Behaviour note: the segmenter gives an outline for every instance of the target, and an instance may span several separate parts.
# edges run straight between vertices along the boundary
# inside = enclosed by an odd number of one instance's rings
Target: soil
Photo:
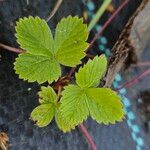
[[[83,135],[78,128],[70,133],[63,134],[61,131],[59,131],[54,121],[48,126],[41,129],[35,126],[33,122],[29,118],[32,109],[38,105],[37,96],[37,92],[39,89],[39,85],[36,83],[28,83],[19,79],[17,75],[15,75],[13,68],[13,64],[14,60],[17,55],[3,50],[0,50],[1,59],[0,64],[0,131],[8,134],[10,141],[10,149],[13,150],[65,150],[63,149],[72,150],[79,150],[90,149],[88,144]],[[16,47],[18,47],[16,40],[14,36],[15,30],[15,22],[21,17],[32,15],[33,16],[39,16],[43,18],[47,18],[53,7],[56,1],[54,0],[39,0],[33,1],[29,0],[29,6],[26,0],[4,0],[4,2],[0,2],[0,42]],[[127,125],[126,121],[113,125],[108,126],[100,125],[96,123],[89,118],[85,124],[88,130],[94,139],[99,149],[112,150],[124,150],[128,149],[130,150],[134,150],[136,146],[132,139],[130,134],[130,130]],[[120,14],[112,23],[105,33],[109,40],[109,47],[111,48],[118,37],[129,17],[133,12],[138,5],[141,0],[133,0],[133,4],[131,1],[127,8],[123,10]],[[54,17],[50,20],[49,25],[54,33],[55,27],[57,23],[62,17],[70,15],[77,15],[82,16],[83,4],[81,0],[65,0],[59,10]],[[113,0],[115,6],[118,7],[120,0]],[[107,18],[111,14],[106,14]],[[105,21],[105,17],[101,20]]]

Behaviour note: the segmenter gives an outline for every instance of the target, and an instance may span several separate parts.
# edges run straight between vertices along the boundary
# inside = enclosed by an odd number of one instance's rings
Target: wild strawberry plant
[[[17,23],[16,28],[16,34],[17,40],[23,50],[24,48],[24,53],[20,54],[14,63],[16,72],[20,78],[32,82],[36,81],[40,84],[46,82],[47,82],[51,85],[47,87],[42,86],[39,95],[39,101],[40,105],[35,108],[31,113],[31,117],[36,123],[40,127],[46,126],[55,118],[57,124],[60,129],[65,132],[69,131],[74,128],[85,120],[90,116],[99,123],[109,124],[110,123],[114,124],[117,121],[121,121],[124,117],[124,113],[123,106],[119,97],[116,92],[108,88],[98,87],[101,79],[105,73],[107,68],[107,60],[104,55],[99,56],[95,56],[93,60],[89,59],[87,63],[80,67],[78,71],[75,75],[75,84],[69,84],[63,87],[62,91],[56,92],[52,86],[52,82],[56,84],[61,77],[61,65],[72,67],[81,64],[81,59],[86,56],[85,51],[88,46],[87,40],[88,36],[87,25],[83,24],[83,20],[76,17],[72,17],[71,16],[62,19],[57,25],[55,35],[53,36],[51,31],[46,22],[38,17],[32,17],[20,19]]]

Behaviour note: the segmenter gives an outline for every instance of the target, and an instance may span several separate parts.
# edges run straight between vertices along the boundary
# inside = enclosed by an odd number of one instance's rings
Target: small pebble
[[[123,89],[119,90],[119,93],[125,95],[127,92],[125,88],[121,88]]]
[[[90,18],[93,18],[94,15],[92,11],[91,13],[89,10],[88,14]]]
[[[144,144],[144,142],[142,138],[137,138],[136,140],[138,145],[143,146]]]
[[[135,133],[133,132],[132,131],[131,135],[134,141],[135,140],[136,142],[137,138],[137,137]]]
[[[140,128],[136,125],[134,125],[133,127],[132,125],[132,129],[135,133],[139,133],[140,132]]]
[[[138,103],[143,103],[142,99],[140,97],[138,100]]]
[[[87,6],[90,11],[93,11],[95,8],[95,6],[93,2],[89,2],[88,1]]]
[[[111,56],[111,52],[110,49],[106,49],[105,53],[107,57],[110,57]]]
[[[128,98],[124,97],[123,100],[124,105],[127,107],[131,106],[131,104]]]
[[[138,144],[136,147],[136,150],[142,150],[142,149]]]
[[[26,89],[29,91],[31,91],[31,88]]]
[[[132,124],[130,120],[127,120],[127,123],[129,127],[132,127]]]
[[[96,30],[97,31],[101,30],[102,27],[99,25],[97,25],[95,26]]]
[[[107,44],[107,39],[106,38],[102,36],[101,38],[100,36],[100,42],[105,45]]]
[[[118,87],[118,83],[114,81],[113,83],[113,87],[116,89]]]
[[[105,50],[105,46],[104,45],[100,45],[98,46],[101,51],[104,51]]]
[[[130,111],[131,112],[127,112],[129,113],[127,114],[129,119],[132,120],[134,120],[136,117],[134,113]]]
[[[118,72],[115,77],[115,80],[119,82],[120,81],[122,80],[121,76]]]

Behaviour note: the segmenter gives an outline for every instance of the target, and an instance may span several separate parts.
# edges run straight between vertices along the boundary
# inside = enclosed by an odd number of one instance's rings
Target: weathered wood
[[[150,40],[150,0],[143,11],[141,11],[141,12],[135,19],[131,30],[130,37],[129,37],[131,42],[135,49],[135,53],[137,56],[139,60],[140,58],[141,52],[142,52],[147,45],[147,44]]]
[[[108,70],[105,77],[105,87],[109,87],[111,86],[117,72],[119,72],[128,56],[132,53],[133,56],[134,54],[134,48],[129,38],[132,26],[135,18],[141,11],[146,5],[148,1],[149,0],[142,0],[140,5],[134,13],[130,18],[123,30],[118,40],[114,46],[112,50],[112,55],[109,61],[109,63]],[[134,58],[135,60],[137,59],[135,58]]]

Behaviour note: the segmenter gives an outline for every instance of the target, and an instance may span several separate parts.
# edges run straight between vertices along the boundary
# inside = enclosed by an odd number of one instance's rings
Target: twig
[[[141,74],[134,78],[130,81],[129,81],[122,85],[118,88],[116,89],[117,91],[122,89],[123,88],[127,88],[138,82],[139,82],[139,80],[150,74],[150,69],[149,69],[145,71]]]
[[[104,0],[103,4],[102,4],[94,16],[94,17],[90,23],[88,27],[88,31],[92,31],[91,30],[95,25],[101,17],[107,8],[110,4],[112,0]]]
[[[89,58],[93,59],[95,56],[91,54],[86,54],[86,57]]]
[[[149,61],[147,62],[140,62],[136,64],[131,65],[131,67],[137,67],[150,66],[150,62]]]
[[[99,37],[104,31],[113,20],[119,13],[126,5],[129,1],[130,0],[125,0],[117,9],[105,23],[99,31],[94,37],[86,51],[88,51],[94,44]]]
[[[76,67],[72,67],[74,68],[71,68],[70,72],[68,73],[68,77],[71,78],[71,77],[74,73],[76,69]]]
[[[54,7],[54,8],[48,17],[46,21],[48,22],[55,14],[59,8],[61,4],[63,1],[64,0],[57,0],[57,2],[55,6]]]
[[[0,47],[9,51],[14,52],[19,54],[25,52],[23,50],[9,46],[8,46],[4,44],[0,43]]]
[[[29,0],[26,0],[27,5],[29,5]]]
[[[97,150],[97,147],[91,136],[84,125],[82,124],[78,125],[78,126],[83,133],[90,144],[91,144],[92,150]]]
[[[61,96],[62,87],[61,84],[58,88],[57,97],[57,103],[59,101]]]

